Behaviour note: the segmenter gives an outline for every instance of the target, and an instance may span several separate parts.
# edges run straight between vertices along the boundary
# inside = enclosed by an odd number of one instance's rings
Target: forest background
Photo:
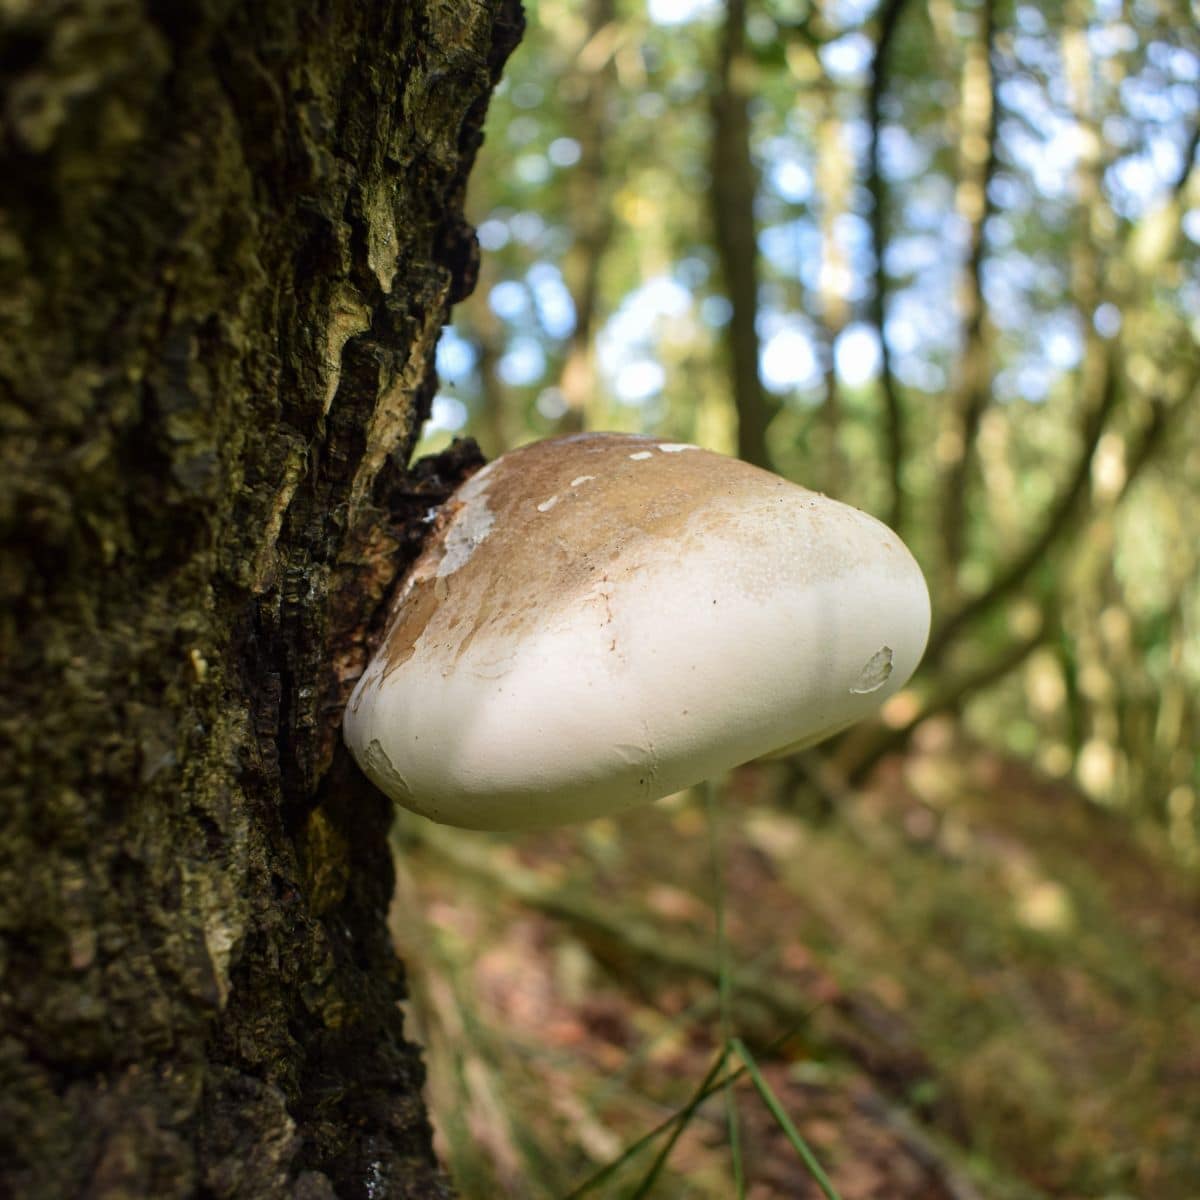
[[[732,986],[734,1027],[765,1055],[767,1077],[843,1196],[1191,1196],[1200,1173],[1200,957],[1196,936],[1200,850],[1200,316],[1200,36],[1195,8],[1178,0],[1054,4],[661,0],[538,1],[493,101],[467,204],[483,251],[480,283],[439,343],[440,388],[420,453],[470,433],[490,456],[534,438],[585,428],[647,432],[739,455],[872,512],[899,530],[923,564],[934,599],[934,629],[924,667],[873,723],[791,763],[753,765],[718,783],[715,807],[690,794],[619,820],[538,836],[445,835],[413,817],[397,827],[401,952],[410,965],[413,1015],[430,1054],[432,1111],[441,1146],[465,1195],[564,1195],[689,1101],[719,1046],[718,982]],[[732,1160],[728,1113],[714,1097],[683,1122],[656,1195],[714,1196],[818,1196],[816,1183],[742,1078]],[[597,1194],[635,1194],[655,1155],[651,1149],[605,1180]],[[723,973],[713,941],[717,912],[727,925],[733,967]]]

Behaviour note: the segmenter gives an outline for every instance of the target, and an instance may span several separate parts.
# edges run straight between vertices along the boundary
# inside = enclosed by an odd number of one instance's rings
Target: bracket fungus
[[[857,721],[905,683],[919,663],[929,629],[929,598],[921,571],[900,539],[875,518],[749,465],[695,447],[624,434],[584,434],[550,439],[507,453],[472,475],[446,502],[422,554],[401,586],[384,640],[355,689],[345,716],[344,739],[367,776],[398,803],[436,821],[478,829],[516,829],[577,821],[657,799],[753,758],[809,746]]]

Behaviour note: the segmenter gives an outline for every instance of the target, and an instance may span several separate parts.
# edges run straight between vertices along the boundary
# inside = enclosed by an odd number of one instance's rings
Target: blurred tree
[[[838,749],[845,770],[860,774],[934,715],[947,712],[1054,771],[1099,781],[1104,763],[1136,758],[1146,771],[1123,767],[1115,801],[1143,805],[1133,775],[1157,780],[1146,811],[1192,813],[1200,778],[1164,741],[1166,727],[1197,739],[1194,708],[1181,726],[1176,675],[1200,687],[1200,667],[1184,648],[1199,619],[1194,548],[1172,541],[1173,515],[1195,502],[1191,462],[1200,226],[1195,168],[1200,44],[1182,0],[1140,0],[1135,14],[1102,0],[1046,10],[1000,0],[811,4],[782,0],[656,0],[579,14],[546,2],[525,57],[517,56],[493,126],[498,141],[535,132],[544,154],[560,136],[579,140],[579,159],[501,186],[502,168],[489,168],[479,216],[508,230],[490,293],[505,335],[497,354],[515,441],[576,423],[581,399],[565,400],[565,361],[591,362],[587,422],[699,438],[721,450],[734,430],[739,453],[881,514],[912,540],[935,588],[935,629],[923,674],[872,729],[858,732]],[[546,85],[547,74],[571,81],[575,58],[605,26],[603,82],[603,178],[583,160],[589,127],[578,84]],[[1123,612],[1145,639],[1112,686],[1098,684],[1096,656],[1079,654],[1105,608]],[[1064,675],[1061,708],[1032,717],[1024,697],[1055,647]],[[1181,563],[1178,589],[1150,597],[1133,566],[1149,549]],[[1129,686],[1166,713],[1113,723],[1097,696]],[[1075,591],[1096,563],[1084,533],[1107,540],[1111,593]],[[573,321],[546,322],[564,278]],[[1126,754],[1116,742],[1152,727],[1161,731]],[[602,240],[588,198],[612,207]],[[468,407],[481,397],[478,374],[467,390]]]
[[[560,384],[566,409],[562,427],[574,431],[584,429],[586,412],[594,406],[598,383],[594,357],[601,268],[613,231],[612,194],[613,172],[606,158],[614,109],[611,94],[615,80],[614,58],[621,29],[616,20],[614,0],[587,0],[585,41],[574,58],[573,68],[558,84],[568,100],[567,128],[571,130],[578,147],[571,152],[579,157],[566,185],[574,237],[564,259],[564,278],[574,310],[574,324],[568,337]]]
[[[870,316],[879,348],[879,380],[883,400],[886,441],[884,456],[888,479],[887,521],[890,526],[903,536],[906,531],[907,517],[903,471],[906,454],[905,418],[893,365],[886,324],[888,306],[889,282],[885,262],[885,250],[888,238],[888,189],[882,164],[883,105],[890,86],[890,57],[905,0],[884,0],[878,15],[878,27],[870,65],[867,112],[870,135],[867,182],[870,199],[870,221],[873,270],[871,283]]]
[[[765,437],[776,407],[767,398],[759,372],[759,289],[757,223],[755,204],[757,180],[751,152],[749,110],[755,71],[745,49],[746,6],[743,0],[726,0],[724,25],[718,41],[719,53],[712,106],[711,194],[717,250],[731,309],[726,341],[734,406],[737,414],[737,450],[740,458],[765,468],[772,465]]]

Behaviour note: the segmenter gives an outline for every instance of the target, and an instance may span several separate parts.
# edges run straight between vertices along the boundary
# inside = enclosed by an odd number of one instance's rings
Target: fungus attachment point
[[[669,794],[750,759],[816,743],[861,718],[900,688],[916,669],[929,631],[929,598],[920,570],[899,538],[870,516],[738,461],[695,448],[630,435],[583,434],[536,443],[504,455],[463,483],[442,509],[425,549],[401,587],[385,638],[356,688],[345,716],[343,736],[371,781],[401,804],[436,821],[480,829],[510,829],[566,823],[616,811]]]

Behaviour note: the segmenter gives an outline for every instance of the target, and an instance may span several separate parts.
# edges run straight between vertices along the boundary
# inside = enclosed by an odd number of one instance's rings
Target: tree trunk
[[[585,0],[586,32],[571,75],[564,83],[573,100],[569,125],[580,146],[580,160],[567,181],[572,243],[564,259],[564,278],[574,307],[575,323],[569,336],[560,381],[567,409],[558,427],[563,432],[578,432],[588,426],[588,413],[596,414],[598,385],[595,343],[599,313],[601,270],[614,233],[612,173],[607,162],[613,124],[612,101],[617,82],[615,68],[617,18],[615,0]]]
[[[766,469],[772,467],[765,434],[779,407],[766,393],[759,372],[758,297],[759,277],[756,225],[754,207],[757,182],[751,151],[749,61],[745,52],[746,0],[726,0],[724,25],[719,44],[718,72],[712,104],[711,197],[715,237],[723,280],[731,305],[731,317],[726,335],[734,401],[738,417],[737,457]]]
[[[434,388],[433,350],[450,305],[472,288],[477,252],[461,203],[490,92],[521,30],[519,0],[447,5],[430,0],[254,0],[15,0],[0,6],[0,594],[0,1197],[446,1196],[449,1188],[432,1155],[417,1051],[402,1038],[402,975],[384,926],[393,881],[387,843],[390,806],[359,777],[339,743],[340,712],[388,590],[418,538],[423,513],[466,465],[461,453],[416,478],[405,465]]]

